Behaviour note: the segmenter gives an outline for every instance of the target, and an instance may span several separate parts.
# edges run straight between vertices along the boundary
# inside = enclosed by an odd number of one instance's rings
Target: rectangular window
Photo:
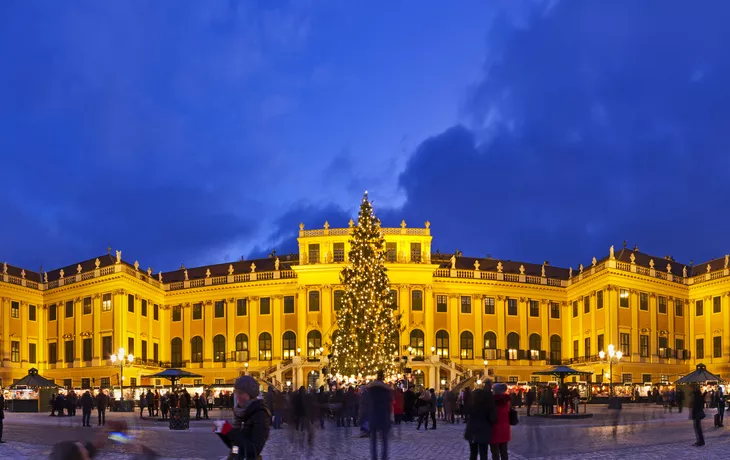
[[[591,341],[590,337],[584,339],[584,356],[587,358],[591,356]]]
[[[73,363],[74,359],[74,340],[68,340],[64,342],[65,350],[65,362],[68,363]]]
[[[471,314],[471,296],[461,296],[461,313],[464,314]]]
[[[157,343],[153,343],[153,361],[157,363],[158,361],[159,363],[159,344]]]
[[[648,295],[649,294],[641,292],[643,293],[640,293],[640,310],[643,311],[648,311],[649,309],[649,303],[648,299],[649,299]]]
[[[74,302],[72,301],[67,301],[65,304],[65,318],[69,318],[73,317],[74,309]]]
[[[53,304],[49,306],[49,321],[55,321],[57,318],[57,308],[55,304]]]
[[[315,264],[319,263],[320,251],[320,249],[319,244],[309,244],[308,247],[308,259],[310,264]]]
[[[223,301],[216,301],[214,305],[214,317],[217,318],[224,318],[225,316],[225,302]]]
[[[629,291],[625,289],[620,289],[619,292],[619,306],[622,308],[629,308],[630,304],[629,297]]]
[[[512,384],[516,384],[518,382],[519,378],[519,376],[508,376],[508,382]]]
[[[560,304],[557,302],[550,302],[550,315],[552,319],[559,319],[560,317]]]
[[[128,312],[130,313],[134,313],[135,303],[135,298],[134,294],[128,294]]]
[[[695,306],[696,304],[696,316],[703,316],[703,300],[697,300]]]
[[[411,293],[411,310],[416,311],[423,311],[423,294],[421,290],[413,290]]]
[[[389,303],[392,309],[397,310],[398,308],[398,291],[396,290],[390,290],[389,293]]]
[[[36,305],[34,305],[30,304],[28,307],[28,317],[29,321],[36,321]]]
[[[447,310],[447,305],[448,299],[446,295],[437,295],[436,298],[436,312],[441,313],[445,313],[449,310]]]
[[[529,316],[532,317],[539,317],[539,302],[540,301],[531,299],[530,301],[529,299]]]
[[[604,334],[601,334],[597,335],[597,350],[598,352],[603,351],[605,352],[604,347]]]
[[[67,389],[71,389],[73,385],[73,379],[64,379],[63,382],[64,382],[63,386]]]
[[[83,300],[83,315],[87,315],[92,313],[92,298],[90,297],[85,297]]]
[[[628,358],[630,356],[631,352],[631,345],[630,334],[628,333],[620,333],[620,351],[622,352],[624,356]]]
[[[83,360],[87,362],[92,360],[92,356],[93,352],[92,347],[93,346],[91,338],[84,338],[82,342]]]
[[[19,318],[20,316],[20,303],[15,301],[11,302],[11,317],[14,318]]]
[[[131,377],[133,378],[130,378],[130,384],[132,387],[136,387],[137,385],[137,379],[135,377]]]
[[[102,295],[102,310],[103,312],[107,312],[111,311],[112,307],[112,298],[111,293],[106,293]]]
[[[181,321],[182,315],[182,307],[179,305],[172,307],[172,320],[173,322],[177,322]]]
[[[201,320],[203,315],[202,313],[203,307],[202,301],[198,303],[194,303],[192,306],[192,319],[195,320]]]
[[[648,357],[649,355],[649,336],[647,335],[640,335],[640,357]]]
[[[679,317],[683,317],[683,301],[680,299],[675,299],[675,315]]]
[[[386,261],[389,262],[393,263],[397,262],[397,243],[395,242],[386,242]]]
[[[271,312],[271,301],[270,297],[261,297],[260,300],[260,315],[269,315]]]
[[[55,343],[49,343],[48,350],[48,358],[49,364],[54,364],[58,361],[57,356],[57,343],[53,342]]]
[[[28,346],[28,362],[31,364],[36,364],[37,360],[36,351],[37,345],[34,343],[29,343]]]
[[[721,313],[721,297],[717,296],[713,297],[713,313]]]
[[[675,347],[676,351],[684,350],[684,339],[680,339],[678,338],[676,339],[675,340]]]
[[[420,263],[421,261],[421,243],[411,243],[410,246],[410,254],[411,258],[410,259],[412,263]]]
[[[158,319],[159,321],[159,305],[157,304],[153,304],[153,320],[157,321]]]
[[[627,383],[632,383],[632,374],[630,373],[623,373],[622,376],[622,383],[626,384]]]
[[[295,312],[295,307],[294,296],[284,296],[283,301],[283,312],[286,314],[291,314]],[[337,305],[337,299],[338,297],[337,292],[340,292],[340,307],[341,305],[342,291],[335,291],[335,305]]]
[[[91,389],[90,378],[82,378],[81,381],[81,388],[84,389]]]
[[[147,361],[147,342],[146,340],[142,340],[141,343],[141,358],[143,362],[146,361]]]
[[[108,388],[111,386],[109,377],[102,377],[100,380],[100,384],[101,388]]]
[[[658,313],[661,314],[666,314],[667,312],[667,298],[663,296],[658,296]]]
[[[572,306],[573,318],[576,318],[578,315],[578,301],[576,300],[572,302]]]
[[[108,360],[112,354],[112,336],[103,336],[102,339],[102,356],[104,360]]]
[[[337,311],[342,308],[342,298],[345,294],[346,291],[338,290],[334,292],[334,296],[333,307],[336,312]],[[291,297],[291,308],[290,306],[291,311],[287,311],[286,305],[286,301],[287,297],[284,297],[284,313],[294,313],[294,297]],[[391,292],[395,292],[397,297],[397,291],[389,291]]]
[[[320,295],[319,291],[313,290],[309,292],[309,311],[312,312],[316,312],[320,311]]]
[[[668,341],[667,337],[663,337],[662,336],[658,337],[658,353],[660,358],[668,358],[667,345],[668,347]]]
[[[18,341],[11,341],[11,362],[15,362],[16,363],[20,362],[20,342]]]
[[[243,298],[239,299],[237,299],[237,316],[246,316],[247,314],[247,299]],[[284,299],[284,313],[287,313],[286,308],[287,307],[286,300],[286,296]]]
[[[518,313],[517,300],[516,298],[508,298],[507,301],[507,315],[512,316],[517,316]]]
[[[345,261],[345,247],[344,242],[334,242],[333,245],[333,261],[336,263],[341,263]]]
[[[584,296],[583,300],[584,310],[584,314],[586,314],[590,313],[590,297],[588,296]]]
[[[642,383],[651,383],[651,374],[642,374]]]
[[[579,356],[579,342],[578,340],[574,340],[573,343],[573,356],[574,358],[578,358]]]
[[[128,354],[130,354],[134,355],[135,353],[135,339],[132,337],[128,337],[128,349],[126,350]]]
[[[716,337],[713,337],[713,357],[716,358],[721,358],[722,356],[722,337],[718,336],[714,336]]]
[[[698,359],[704,359],[704,340],[703,338],[700,338],[696,339],[696,351],[695,358]]]
[[[143,317],[147,317],[147,310],[148,302],[146,299],[142,299],[141,302],[141,314]]]
[[[495,301],[496,300],[492,297],[484,297],[485,314],[489,315],[493,315],[496,314]]]
[[[596,290],[596,309],[602,309],[603,307],[603,292],[602,290],[598,290],[597,292]]]

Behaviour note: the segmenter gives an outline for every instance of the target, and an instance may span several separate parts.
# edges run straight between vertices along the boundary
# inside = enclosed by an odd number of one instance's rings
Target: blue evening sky
[[[730,125],[730,2],[665,0],[345,1],[36,1],[0,1],[0,260],[31,269],[58,267],[105,253],[108,245],[155,271],[224,261],[294,250],[299,221],[308,227],[345,226],[367,188],[385,225],[432,223],[435,248],[478,256],[578,266],[625,240],[646,252],[698,263],[730,252],[729,217]]]

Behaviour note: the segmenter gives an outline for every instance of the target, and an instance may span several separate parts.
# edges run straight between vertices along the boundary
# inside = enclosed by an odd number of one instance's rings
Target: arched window
[[[191,362],[196,363],[203,363],[203,341],[200,336],[196,336],[191,339]]]
[[[283,343],[282,347],[283,351],[283,359],[289,359],[293,358],[296,354],[296,337],[295,333],[291,331],[288,331],[283,334]]]
[[[534,333],[529,336],[529,352],[530,356],[529,356],[531,360],[539,360],[541,352],[542,352],[541,337],[539,334]]]
[[[214,362],[226,362],[225,355],[225,336],[218,334],[213,339],[213,348]]]
[[[518,355],[520,346],[520,339],[518,333],[512,332],[507,335],[507,359],[518,359]]]
[[[497,359],[497,354],[496,350],[497,346],[496,335],[493,331],[489,331],[484,334],[483,354],[483,358],[488,360],[493,359]]]
[[[463,331],[460,336],[460,359],[473,359],[473,349],[474,343],[473,334],[468,331]]]
[[[244,362],[249,360],[248,339],[247,334],[241,333],[236,336],[236,340],[235,344],[236,348],[236,360],[239,362]]]
[[[272,340],[271,336],[268,332],[264,332],[259,335],[259,360],[264,361],[272,361]]]
[[[425,337],[423,331],[417,329],[413,329],[410,334],[410,342],[411,354],[414,356],[424,356],[425,346]]]
[[[322,346],[322,338],[321,333],[317,330],[311,330],[307,335],[307,357],[313,359],[319,357],[320,353],[320,349]]]
[[[444,358],[449,358],[449,335],[445,330],[441,330],[436,333],[436,352],[439,357]]]
[[[172,339],[171,344],[171,366],[175,368],[182,367],[182,340],[176,337]]]
[[[557,365],[561,363],[561,339],[559,335],[552,335],[550,339],[550,358],[551,364]]]

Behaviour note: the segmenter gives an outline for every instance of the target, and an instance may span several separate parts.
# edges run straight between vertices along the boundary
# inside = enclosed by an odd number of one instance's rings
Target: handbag
[[[513,426],[518,424],[519,420],[517,412],[514,408],[510,407],[509,412],[509,424]]]

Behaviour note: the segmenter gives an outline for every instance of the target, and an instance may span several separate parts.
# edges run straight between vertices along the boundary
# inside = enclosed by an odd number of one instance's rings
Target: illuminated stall
[[[50,401],[53,395],[58,392],[59,386],[53,382],[39,375],[37,369],[31,368],[26,376],[7,388],[4,394],[7,410],[14,412],[41,412]]]

